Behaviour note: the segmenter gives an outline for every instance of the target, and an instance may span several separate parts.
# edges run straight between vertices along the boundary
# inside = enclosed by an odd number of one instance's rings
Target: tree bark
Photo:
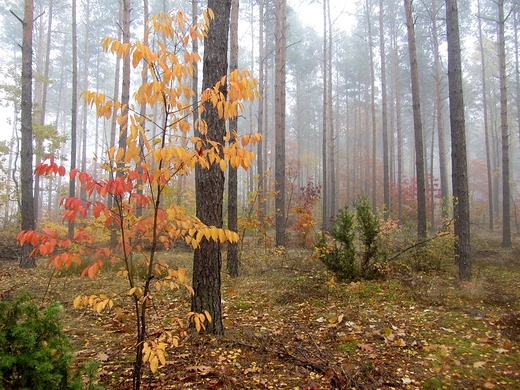
[[[228,229],[237,232],[238,228],[237,214],[238,190],[238,176],[237,167],[232,167],[229,163],[228,178]],[[231,0],[230,44],[230,60],[229,67],[230,73],[238,68],[238,28],[239,6],[239,0]],[[228,243],[227,252],[226,265],[228,274],[232,277],[238,277],[239,268],[238,249],[238,243]],[[235,130],[238,134],[238,118],[229,119],[229,130],[232,135]],[[231,135],[230,142],[237,142],[237,139]]]
[[[264,35],[264,0],[259,0],[259,69],[258,82],[259,92],[261,97],[258,101],[258,132],[262,135],[262,139],[257,143],[257,163],[258,183],[257,187],[258,197],[258,215],[261,222],[264,219],[266,210],[266,204],[267,182],[264,170],[264,161],[265,157],[263,151],[265,141],[264,138],[265,131],[264,130],[264,93],[265,73],[264,68],[265,58]]]
[[[21,218],[21,229],[26,231],[35,229],[34,199],[33,194],[33,156],[32,99],[32,42],[34,11],[34,5],[33,0],[25,0],[23,26],[22,57],[22,85],[21,108]],[[36,266],[36,262],[35,257],[29,256],[33,246],[26,242],[22,248],[21,253],[20,266],[24,268],[31,268]]]
[[[70,169],[71,173],[76,168],[77,146],[77,118],[78,104],[77,100],[78,92],[78,59],[77,36],[77,0],[72,0],[72,78],[72,99],[71,106],[72,104],[71,113],[71,142]],[[76,195],[75,180],[69,180],[69,197],[74,198]],[[68,221],[68,235],[69,239],[73,239],[74,235],[74,221]]]
[[[504,0],[498,0],[498,30],[499,72],[500,94],[500,121],[502,148],[502,208],[503,210],[502,221],[503,228],[502,247],[511,247],[511,232],[510,209],[510,183],[509,140],[509,134],[507,112],[508,108],[507,97],[507,85],[505,41],[505,31]]]
[[[194,291],[191,308],[194,312],[209,311],[213,322],[206,324],[206,331],[215,334],[223,334],[221,295],[221,269],[222,261],[220,247],[220,243],[217,241],[202,239],[200,246],[194,251],[193,276],[193,287]],[[208,8],[212,9],[215,17],[210,26],[208,35],[205,39],[203,61],[203,90],[211,88],[227,73],[228,67],[227,55],[231,0],[208,0]],[[218,164],[212,164],[209,169],[204,169],[197,165],[195,170],[196,186],[196,202],[197,216],[203,223],[221,228],[223,223],[222,213],[223,205],[224,175]],[[206,136],[208,141],[214,141],[221,144],[226,132],[225,119],[219,118],[217,110],[211,104],[207,104],[206,109],[202,114],[202,119],[206,121],[208,130]],[[226,97],[226,88],[222,85],[221,91]]]
[[[328,64],[327,68],[328,78],[327,86],[328,92],[327,104],[328,116],[328,156],[329,184],[329,218],[334,218],[337,211],[336,188],[335,151],[335,130],[334,121],[333,98],[332,67],[332,57],[333,53],[332,46],[333,41],[331,13],[330,8],[330,0],[326,0],[327,5],[328,35],[328,56],[327,60]]]
[[[322,226],[325,231],[330,227],[329,202],[329,180],[328,157],[327,159],[328,151],[327,147],[328,137],[328,112],[327,108],[328,94],[328,88],[327,86],[328,82],[327,73],[328,63],[327,58],[328,54],[327,37],[327,0],[323,0],[323,84],[322,129],[322,208]]]
[[[462,75],[460,41],[458,15],[457,0],[446,0],[446,12],[448,55],[448,73],[449,87],[452,158],[452,183],[455,200],[454,205],[454,232],[457,239],[455,247],[455,260],[459,267],[459,278],[463,281],[471,281],[470,232],[469,200],[467,167],[467,160],[464,104],[462,84]]]
[[[375,73],[374,64],[373,43],[372,28],[371,13],[372,5],[370,0],[366,0],[366,10],[368,34],[369,58],[370,80],[370,106],[371,118],[372,140],[372,151],[371,155],[372,159],[371,166],[372,188],[371,192],[372,196],[372,211],[376,214],[377,208],[377,177],[376,173],[377,135],[376,112],[375,103]]]
[[[122,77],[121,98],[121,104],[123,108],[121,114],[123,118],[120,127],[119,139],[118,144],[119,148],[126,150],[126,146],[129,108],[130,94],[130,55],[123,57]],[[130,0],[120,0],[122,8],[122,40],[123,44],[130,44],[130,15],[131,9]],[[118,170],[117,174],[119,175],[123,173]],[[125,165],[120,163],[119,168]]]
[[[285,247],[285,217],[286,213],[285,208],[285,112],[286,104],[285,100],[286,88],[286,0],[276,0],[276,5],[275,62],[275,168],[275,210],[276,232],[276,246],[280,246]]]
[[[436,111],[437,130],[439,154],[440,189],[441,195],[441,215],[444,220],[448,217],[448,176],[446,160],[446,151],[444,131],[443,104],[441,90],[441,75],[438,37],[437,22],[437,5],[436,0],[432,0],[432,32],[433,44],[434,66],[435,89]]]
[[[417,185],[417,209],[418,214],[417,227],[418,236],[421,238],[426,237],[427,232],[426,213],[425,184],[425,176],[424,155],[420,99],[419,80],[414,25],[412,11],[411,0],[404,0],[408,38],[408,43],[410,62],[414,125],[415,150]]]
[[[389,166],[388,128],[387,97],[386,65],[385,39],[384,30],[384,4],[383,0],[379,0],[379,5],[380,8],[379,13],[380,45],[381,67],[382,108],[382,138],[383,154],[383,176],[384,198],[383,213],[385,221],[387,219],[390,211],[390,189]]]
[[[494,215],[493,186],[492,163],[491,158],[489,126],[487,101],[486,72],[485,57],[483,39],[482,28],[481,5],[480,0],[477,0],[477,7],[478,35],[479,42],[481,67],[482,99],[483,113],[486,159],[487,180],[488,192],[488,227],[492,232],[494,228]]]
[[[85,12],[85,37],[84,48],[85,54],[83,66],[83,84],[82,88],[84,92],[88,90],[89,67],[90,57],[89,49],[90,43],[89,36],[90,0],[86,0],[85,7],[86,7]],[[88,104],[84,101],[82,109],[83,122],[81,128],[81,135],[82,139],[81,146],[81,171],[85,172],[87,168],[87,129],[88,117],[87,112],[88,108]],[[81,186],[80,191],[80,198],[86,203],[87,192],[85,186]]]

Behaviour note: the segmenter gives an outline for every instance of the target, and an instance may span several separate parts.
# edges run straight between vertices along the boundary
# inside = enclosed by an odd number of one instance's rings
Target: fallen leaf
[[[486,382],[484,385],[484,388],[488,389],[492,389],[496,386],[494,384],[490,382]]]
[[[207,366],[203,365],[198,365],[200,366],[192,366],[186,367],[186,370],[189,371],[199,372],[202,376],[208,375],[212,373],[213,373],[213,371],[212,367]]]
[[[406,346],[406,342],[401,338],[400,338],[394,342],[394,346],[395,345],[399,347],[404,347]]]
[[[474,368],[483,368],[486,364],[486,362],[481,361],[479,362],[475,362],[473,365]]]
[[[235,296],[237,295],[237,291],[235,289],[231,288],[227,290],[227,294],[230,296]]]
[[[370,345],[370,344],[360,343],[362,344],[358,344],[358,346],[362,351],[369,352],[373,352],[374,350],[373,346]]]
[[[109,358],[109,356],[105,353],[101,352],[96,355],[97,360],[104,362],[108,360]]]

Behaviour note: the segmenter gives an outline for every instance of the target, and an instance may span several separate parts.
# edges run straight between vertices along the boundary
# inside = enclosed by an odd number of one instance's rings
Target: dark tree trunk
[[[221,296],[221,269],[222,261],[220,247],[220,243],[216,241],[203,239],[194,254],[193,273],[193,287],[194,291],[191,308],[194,312],[208,311],[213,321],[205,326],[207,331],[214,334],[223,334]],[[203,60],[203,90],[211,88],[227,73],[228,67],[227,61],[231,0],[208,0],[208,8],[213,10],[215,18],[211,24],[208,36],[205,40]],[[204,169],[197,165],[195,170],[196,190],[196,202],[197,216],[203,223],[221,228],[223,223],[222,219],[223,205],[224,175],[218,164],[212,164],[209,169]],[[206,111],[202,113],[202,118],[207,124],[207,140],[222,143],[226,132],[225,119],[219,118],[217,110],[210,104],[206,104]],[[221,92],[226,95],[225,87],[223,86]]]
[[[414,128],[415,146],[415,158],[417,181],[417,199],[418,215],[417,228],[419,237],[425,237],[427,233],[427,226],[425,188],[425,174],[422,124],[420,102],[419,80],[414,26],[411,2],[411,0],[404,0],[406,18],[411,74],[412,93],[413,107]]]
[[[333,53],[332,46],[333,41],[331,13],[330,8],[330,0],[327,0],[328,40],[328,56],[327,60],[328,64],[327,69],[328,73],[327,78],[328,80],[327,85],[328,93],[327,91],[328,129],[328,159],[329,181],[329,212],[328,214],[330,219],[334,218],[337,211],[336,189],[335,150],[335,128],[334,121],[333,98],[332,67],[332,57]]]
[[[257,163],[258,183],[258,187],[257,191],[258,195],[258,214],[261,222],[265,216],[266,204],[267,182],[264,171],[264,161],[265,157],[263,151],[265,141],[263,135],[264,137],[264,99],[262,98],[258,100],[258,131],[263,137],[257,145]],[[264,36],[264,0],[259,0],[259,77],[258,84],[260,96],[264,97],[264,67],[265,59]]]
[[[452,148],[452,183],[455,200],[454,205],[454,232],[457,239],[455,247],[455,256],[459,269],[459,280],[467,281],[471,280],[470,233],[469,200],[467,168],[464,103],[463,96],[460,39],[458,21],[458,15],[457,0],[446,0],[446,11],[448,54],[448,72],[450,107],[451,140]]]
[[[21,230],[34,230],[35,226],[34,199],[33,194],[33,151],[32,104],[32,42],[34,11],[34,7],[33,0],[25,0],[23,27],[22,58],[22,85],[21,108],[21,218]],[[24,268],[30,268],[36,266],[35,258],[28,256],[32,250],[32,246],[26,243],[22,248],[21,253],[20,266]]]
[[[123,59],[122,77],[121,100],[121,104],[124,108],[121,114],[123,118],[121,123],[118,144],[119,148],[126,149],[127,132],[129,108],[130,94],[130,55],[126,55]],[[123,44],[129,44],[130,40],[130,15],[131,9],[130,0],[122,0],[122,37]],[[118,175],[123,174],[118,169]],[[119,164],[121,167],[125,164]]]
[[[328,95],[327,90],[328,92],[327,83],[328,85],[327,71],[328,63],[327,58],[328,54],[327,37],[327,0],[323,0],[323,84],[322,129],[322,199],[322,227],[325,231],[330,227],[329,202],[329,176],[328,161],[327,157],[328,153],[327,145],[328,137],[328,112],[327,107]]]
[[[502,148],[502,180],[503,236],[502,247],[511,247],[511,232],[510,209],[510,186],[509,138],[507,111],[506,59],[505,46],[505,31],[504,0],[498,0],[498,33],[499,69],[500,91],[500,121]]]
[[[382,99],[382,121],[383,171],[384,203],[383,207],[385,220],[387,219],[390,211],[390,189],[389,166],[388,128],[387,99],[386,65],[385,41],[384,28],[384,4],[383,0],[379,0],[379,5],[380,8],[379,13],[380,43],[381,61],[381,77]]]
[[[285,100],[286,76],[286,0],[276,0],[276,6],[275,63],[275,164],[275,188],[276,194],[275,199],[276,245],[285,247],[285,217],[286,213],[285,208],[285,112],[286,104]]]
[[[377,211],[377,179],[376,170],[377,138],[376,110],[375,103],[375,74],[374,63],[373,44],[372,27],[371,14],[372,4],[370,0],[366,0],[366,11],[368,31],[369,60],[370,80],[370,101],[372,144],[372,151],[371,155],[372,159],[371,164],[372,190],[371,188],[372,200],[372,210],[375,214]]]
[[[83,91],[88,91],[89,66],[90,59],[89,48],[90,45],[89,34],[90,29],[89,24],[90,2],[91,1],[87,0],[85,5],[86,9],[85,36],[84,48],[85,54],[83,68]],[[83,122],[81,128],[81,135],[82,139],[81,144],[81,171],[85,172],[87,168],[87,129],[88,117],[87,112],[88,106],[85,100],[82,109]],[[87,192],[85,186],[81,186],[80,191],[80,198],[86,203]]]
[[[238,181],[238,176],[237,167],[232,167],[229,163],[228,178],[228,229],[237,232],[238,225],[237,221]],[[238,27],[239,5],[239,0],[232,0],[231,9],[230,36],[230,62],[229,67],[230,73],[238,68]],[[238,253],[238,243],[228,243],[226,265],[228,274],[232,277],[237,277],[239,264]],[[232,134],[235,130],[238,134],[238,118],[229,119],[229,130]],[[235,142],[237,141],[234,137],[230,137],[230,142]]]
[[[78,90],[78,61],[77,38],[77,17],[76,13],[77,4],[76,0],[72,0],[72,5],[72,83],[72,92],[71,125],[71,152],[70,171],[74,170],[76,168],[77,146],[77,111],[78,104],[77,100]],[[75,180],[69,180],[69,197],[75,197],[76,195]],[[73,239],[74,235],[74,221],[68,221],[68,233],[69,239]]]
[[[488,191],[488,225],[490,230],[493,231],[494,227],[494,216],[493,185],[493,181],[492,166],[490,144],[489,123],[488,116],[486,78],[486,71],[483,38],[482,29],[481,6],[480,0],[477,3],[478,11],[477,9],[478,31],[480,54],[481,70],[482,74],[481,78],[482,86],[482,101],[483,111],[484,131],[486,155],[487,181]]]
[[[436,114],[438,137],[440,182],[441,200],[441,214],[443,219],[448,218],[448,176],[446,160],[446,151],[444,131],[443,105],[441,91],[441,73],[439,53],[439,48],[437,24],[437,9],[436,0],[433,0],[432,5],[432,30],[434,57],[435,90],[436,110]]]

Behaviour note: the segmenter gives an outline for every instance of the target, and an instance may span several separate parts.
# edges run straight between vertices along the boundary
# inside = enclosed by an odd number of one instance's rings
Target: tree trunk
[[[264,161],[265,157],[263,151],[265,141],[264,136],[265,132],[264,127],[264,92],[265,74],[264,67],[265,59],[264,36],[264,0],[259,0],[259,69],[258,82],[259,92],[261,97],[258,101],[258,132],[262,135],[262,139],[257,143],[257,162],[258,184],[257,189],[258,195],[258,212],[259,220],[262,222],[265,216],[266,208],[267,178],[266,180],[264,169]]]
[[[502,148],[502,206],[503,212],[502,219],[503,230],[502,247],[511,247],[511,232],[510,209],[510,193],[509,140],[509,135],[507,113],[507,84],[505,42],[505,31],[504,0],[498,0],[498,14],[499,12],[498,23],[499,78],[500,82],[500,121]]]
[[[26,231],[35,229],[34,199],[33,196],[33,151],[32,104],[32,42],[34,11],[34,7],[33,0],[25,0],[23,26],[22,59],[22,85],[21,108],[21,214],[21,229]],[[26,243],[22,248],[21,253],[20,266],[24,268],[36,267],[35,257],[28,256],[32,250],[32,245]]]
[[[395,115],[396,127],[397,159],[396,163],[397,167],[397,178],[396,180],[398,188],[398,197],[397,201],[398,207],[398,211],[397,216],[399,223],[402,223],[403,202],[402,201],[402,160],[403,148],[402,131],[401,108],[401,93],[399,71],[399,54],[397,40],[397,35],[395,32],[392,39],[393,65],[392,70],[393,68],[395,95]]]
[[[449,89],[452,156],[452,183],[455,200],[454,205],[454,232],[457,239],[455,247],[455,256],[459,269],[459,280],[467,281],[471,280],[470,233],[469,198],[468,185],[464,105],[462,83],[462,73],[457,0],[446,0],[446,12],[448,55],[448,71]]]
[[[121,104],[123,108],[121,114],[123,118],[120,127],[119,140],[118,144],[119,148],[126,150],[126,146],[129,108],[130,94],[130,55],[123,57],[122,77],[121,100]],[[120,0],[122,8],[122,40],[123,44],[129,44],[130,40],[130,15],[131,9],[130,0]],[[120,167],[124,166],[124,164],[118,162]],[[118,170],[117,174],[119,175],[123,173]]]
[[[206,328],[208,332],[215,334],[223,334],[221,295],[221,266],[222,262],[219,241],[202,239],[200,246],[194,251],[193,276],[193,282],[194,294],[192,298],[191,311],[198,312],[208,311],[213,321],[207,324]],[[211,23],[208,36],[205,40],[203,60],[203,90],[211,88],[227,73],[228,67],[227,58],[231,0],[208,0],[208,8],[213,10],[215,18]],[[195,171],[196,176],[196,202],[197,216],[203,223],[221,228],[223,223],[222,213],[223,205],[224,175],[218,164],[211,164],[210,168],[206,169],[197,164]],[[210,104],[206,104],[206,111],[202,113],[202,118],[207,124],[207,140],[222,143],[226,131],[225,120],[218,117],[217,109]],[[226,97],[226,88],[222,85],[221,91]]]
[[[482,94],[483,117],[484,125],[484,131],[486,155],[487,184],[488,188],[488,227],[492,232],[494,228],[494,213],[493,190],[493,183],[492,166],[490,145],[489,122],[488,117],[486,77],[486,71],[483,38],[482,29],[481,6],[480,0],[478,0],[477,5],[478,35],[480,52],[481,72]]]
[[[371,0],[366,0],[366,10],[368,34],[369,57],[370,83],[370,101],[372,144],[372,151],[371,155],[372,159],[371,165],[372,189],[372,210],[375,214],[377,210],[377,179],[376,172],[377,136],[376,114],[375,103],[375,72],[374,65],[373,42],[371,12],[372,7]]]
[[[286,102],[285,103],[286,74],[286,0],[276,0],[276,6],[275,63],[275,169],[275,193],[276,191],[275,204],[276,236],[276,246],[280,246],[285,247],[285,217],[286,213],[285,208],[285,112]]]
[[[238,178],[237,167],[232,167],[229,163],[228,178],[228,229],[237,232],[238,228],[237,224]],[[230,44],[230,60],[229,67],[230,73],[238,68],[238,28],[239,6],[239,0],[231,0]],[[228,243],[226,264],[228,274],[233,278],[238,276],[238,269],[239,265],[238,254],[238,243]],[[238,134],[238,118],[229,119],[229,130],[232,135],[235,130]],[[237,138],[230,136],[230,142],[237,142]]]
[[[89,66],[90,58],[89,47],[91,43],[89,39],[89,34],[90,26],[89,28],[90,10],[90,0],[86,0],[85,7],[85,37],[84,48],[85,54],[83,66],[83,84],[82,88],[84,92],[88,90]],[[82,110],[83,122],[81,128],[82,135],[81,150],[81,171],[86,173],[87,167],[87,136],[88,116],[87,112],[88,108],[88,104],[84,100]],[[85,186],[82,185],[80,189],[80,198],[86,203],[87,194]]]
[[[411,75],[413,110],[414,126],[416,170],[417,180],[417,202],[418,212],[417,230],[419,238],[426,237],[427,232],[426,213],[425,184],[424,151],[423,144],[422,123],[420,101],[419,80],[414,25],[412,11],[411,0],[404,0],[408,38],[408,44],[410,61]]]
[[[381,71],[382,105],[382,138],[383,145],[383,178],[384,200],[383,211],[384,219],[387,220],[390,210],[390,190],[389,167],[388,127],[387,100],[386,64],[385,40],[384,29],[384,13],[383,0],[379,0],[379,18],[380,40]]]
[[[329,211],[328,215],[330,219],[334,218],[337,211],[336,188],[335,153],[335,130],[334,121],[333,98],[332,67],[332,56],[333,52],[332,47],[333,40],[332,29],[332,24],[330,8],[330,0],[326,0],[327,5],[328,35],[328,47],[329,47],[327,60],[328,64],[327,68],[328,72],[327,78],[328,78],[327,86],[328,92],[327,104],[328,116],[327,114],[328,122],[328,152],[327,156],[328,160],[329,178]]]
[[[436,116],[438,137],[440,182],[441,202],[441,215],[444,220],[448,217],[448,198],[449,194],[448,189],[448,185],[446,157],[446,151],[444,131],[443,104],[441,90],[441,73],[439,53],[439,47],[437,25],[437,7],[436,0],[432,0],[432,12],[433,10],[432,21],[433,51],[434,59],[435,96],[436,104]]]
[[[328,95],[327,90],[328,92],[327,83],[328,85],[327,71],[328,63],[327,58],[328,54],[327,37],[327,0],[323,0],[323,84],[322,129],[322,208],[322,226],[325,231],[330,227],[329,202],[329,182],[328,161],[327,157],[328,151],[327,147],[328,135],[328,112],[327,107]]]
[[[77,38],[77,16],[76,12],[77,4],[76,0],[72,0],[72,80],[72,97],[71,120],[71,152],[70,169],[71,173],[76,167],[77,147],[77,111],[78,104],[77,100],[78,92],[78,61]],[[76,195],[75,180],[69,180],[69,197],[74,198]],[[69,239],[73,239],[74,235],[74,221],[68,221],[68,235]]]
[[[45,126],[46,108],[47,98],[50,61],[51,39],[52,25],[53,1],[50,0],[46,12],[48,12],[47,29],[47,37],[45,45],[43,41],[44,33],[43,21],[40,25],[39,30],[38,67],[37,72],[43,76],[41,81],[37,82],[36,94],[36,98],[39,102],[38,113],[35,117],[36,122],[41,126]],[[34,175],[34,192],[33,190],[34,202],[35,230],[37,227],[41,212],[40,207],[40,179],[39,175]],[[34,151],[37,162],[41,159],[43,152],[43,146],[40,144],[43,140],[43,136],[35,133],[35,141],[39,144]],[[49,192],[52,192],[50,181],[53,180],[49,178]],[[45,48],[45,56],[42,60],[43,54]],[[40,68],[43,60],[43,70]]]
[[[149,5],[148,0],[143,0],[143,43],[146,47],[148,45],[147,22],[149,18]],[[140,108],[139,116],[140,124],[144,133],[146,133],[146,128],[147,104],[142,104]],[[141,85],[145,85],[148,81],[148,65],[143,63],[143,68],[141,72]],[[143,133],[140,133],[139,136],[140,153],[142,162],[147,161],[143,151],[144,145]],[[138,195],[142,195],[144,191],[142,183],[144,183],[140,178],[138,182],[138,187],[136,191]],[[136,208],[136,217],[142,217],[143,209],[142,205],[138,205]],[[143,171],[142,168],[138,169],[141,175]],[[181,193],[182,189],[180,187],[178,195]],[[178,183],[181,183],[180,179]]]

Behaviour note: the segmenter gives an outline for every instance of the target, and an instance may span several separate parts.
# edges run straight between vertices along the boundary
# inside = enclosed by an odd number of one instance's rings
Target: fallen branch
[[[402,250],[395,255],[388,259],[388,263],[394,260],[398,257],[412,249],[419,247],[431,241],[444,236],[451,234],[450,232],[444,231],[446,232],[439,233],[434,236],[424,240],[417,242],[410,246]]]

